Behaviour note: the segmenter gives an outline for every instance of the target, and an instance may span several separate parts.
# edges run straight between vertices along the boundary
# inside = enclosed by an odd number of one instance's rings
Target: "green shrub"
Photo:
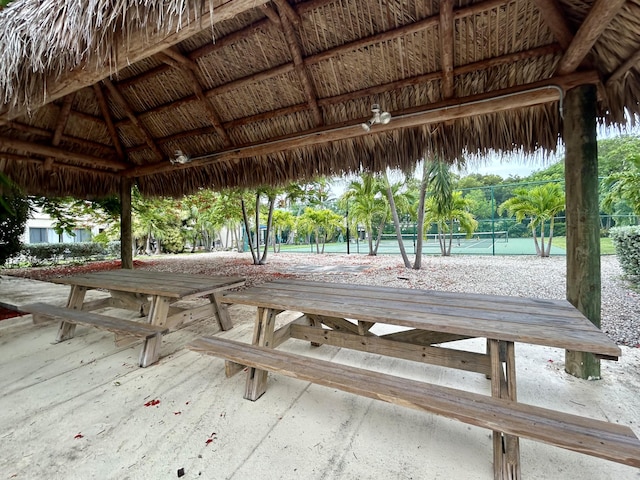
[[[171,227],[166,229],[161,243],[163,248],[164,252],[169,253],[182,253],[184,250],[184,245],[185,241],[182,233],[180,229]]]
[[[609,234],[614,245],[617,257],[624,272],[628,275],[640,278],[640,226],[627,226],[623,227],[615,227],[610,229]]]
[[[27,198],[22,195],[18,188],[14,186],[10,186],[4,194],[0,193],[2,202],[0,202],[0,266],[4,265],[7,260],[19,254],[21,250],[22,246],[20,239],[25,227],[30,211]]]
[[[78,242],[76,243],[42,243],[25,245],[21,252],[26,258],[29,263],[33,266],[51,263],[55,264],[62,260],[67,259],[82,260],[102,257],[109,254],[107,249],[103,244],[92,242]]]

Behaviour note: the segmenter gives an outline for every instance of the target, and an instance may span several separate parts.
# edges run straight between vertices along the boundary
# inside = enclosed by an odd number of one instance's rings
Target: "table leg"
[[[71,288],[66,307],[75,310],[81,310],[87,289],[88,288],[80,286],[74,285]],[[56,342],[61,342],[73,338],[75,333],[76,324],[63,321],[60,324],[56,339]]]
[[[219,301],[220,294],[213,293],[208,296],[215,314],[218,320],[220,328],[224,331],[229,330],[233,328],[233,324],[229,315],[228,310],[228,305],[224,304]]]
[[[272,347],[274,334],[276,316],[281,311],[259,307],[257,310],[256,320],[254,329],[253,344],[259,346]],[[249,367],[248,371],[244,398],[255,401],[266,391],[267,371]]]
[[[169,298],[157,295],[154,295],[150,303],[148,321],[153,325],[166,326],[170,300]],[[142,348],[139,360],[139,364],[142,368],[155,363],[159,360],[162,335],[158,334],[145,340]]]
[[[154,325],[165,326],[169,310],[170,298],[158,295],[153,295],[149,309],[148,322]]]
[[[491,379],[492,397],[508,399],[513,401],[517,400],[515,364],[515,352],[514,343],[494,340],[489,340],[488,344],[492,370]],[[493,431],[494,468],[494,480],[517,480],[521,478],[519,443],[519,438],[512,435],[506,435],[498,431]]]

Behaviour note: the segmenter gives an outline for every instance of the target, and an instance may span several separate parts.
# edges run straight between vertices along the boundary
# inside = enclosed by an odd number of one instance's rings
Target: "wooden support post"
[[[488,339],[487,346],[491,360],[491,383],[492,397],[505,399],[513,402],[517,401],[517,396],[515,366],[515,351],[513,342],[504,342]],[[499,431],[493,431],[493,446],[494,480],[519,480],[521,476],[519,439],[517,436],[504,434]]]
[[[275,326],[275,318],[280,311],[258,307],[253,339],[253,345],[255,345],[272,348]],[[268,372],[265,370],[260,370],[253,367],[249,367],[244,398],[254,401],[258,399],[266,390],[267,376]]]
[[[600,328],[601,312],[600,232],[599,213],[597,145],[596,136],[596,87],[592,85],[585,85],[568,90],[564,104],[565,117],[564,122],[566,202],[567,280],[566,290],[567,300],[579,310],[596,326]],[[600,362],[593,354],[566,350],[565,358],[565,370],[574,376],[585,379],[600,379]]]
[[[87,290],[85,287],[74,285],[71,288],[66,307],[75,310],[81,310],[84,302],[85,295]],[[76,324],[64,321],[60,323],[58,333],[56,338],[56,342],[61,342],[73,338],[75,333]]]
[[[132,225],[131,200],[131,195],[132,181],[128,178],[122,177],[120,191],[121,213],[121,267],[124,269],[133,269],[133,248]]]
[[[233,327],[233,323],[229,315],[228,310],[228,304],[225,304],[220,301],[221,293],[213,293],[208,296],[212,308],[217,319],[219,323],[220,329],[223,331],[229,330]]]

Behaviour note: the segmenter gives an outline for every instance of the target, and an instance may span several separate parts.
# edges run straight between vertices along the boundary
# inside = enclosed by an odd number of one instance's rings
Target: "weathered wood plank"
[[[224,295],[225,302],[297,311],[313,316],[318,315],[382,323],[426,330],[477,337],[482,337],[508,341],[516,341],[589,352],[616,357],[621,354],[620,348],[584,317],[578,314],[570,321],[565,317],[556,317],[551,308],[546,316],[526,314],[526,307],[522,313],[510,315],[482,310],[473,311],[469,309],[461,311],[452,306],[448,309],[434,308],[430,305],[408,304],[401,302],[383,302],[377,305],[374,301],[351,296],[342,296],[343,292],[356,290],[358,286],[349,284],[349,288],[334,289],[332,294],[293,294],[264,287],[258,287]]]
[[[189,344],[188,348],[201,353],[217,356],[258,369],[266,370],[371,398],[455,419],[465,423],[516,436],[539,441],[578,452],[633,466],[640,467],[640,441],[631,429],[620,425],[482,395],[380,373],[271,349],[218,338],[201,338]]]
[[[163,334],[168,332],[168,328],[99,314],[41,303],[34,303],[20,307],[25,311],[31,313],[36,316],[41,320],[58,321],[68,323],[90,325],[100,329],[144,338],[150,337],[159,333]]]
[[[416,345],[424,345],[426,346],[436,344],[462,340],[473,338],[465,335],[460,335],[438,332],[434,332],[422,330],[407,330],[379,336],[385,339],[399,341]]]
[[[57,278],[50,280],[54,283],[73,285],[81,285],[88,288],[96,288],[154,295],[161,295],[173,298],[187,299],[195,298],[226,289],[238,287],[244,285],[244,278],[235,276],[216,276],[181,274],[170,272],[161,272],[123,269],[103,272],[98,272],[74,276]]]
[[[476,353],[437,347],[414,345],[373,336],[364,336],[308,326],[295,324],[290,326],[290,336],[297,339],[377,354],[445,367],[480,373],[488,376],[491,372],[490,361],[487,355]]]

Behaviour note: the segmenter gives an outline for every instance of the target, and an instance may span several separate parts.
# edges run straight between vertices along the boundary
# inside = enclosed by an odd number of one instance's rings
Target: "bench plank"
[[[140,338],[144,340],[139,360],[139,365],[144,368],[158,361],[162,336],[170,331],[167,327],[123,319],[65,307],[60,307],[42,303],[32,303],[20,308],[32,314],[34,319],[34,323],[41,323],[45,321],[60,321],[60,330],[68,332],[63,338],[59,333],[58,341],[68,340],[73,337],[73,330],[76,324],[90,325],[100,329],[116,333],[116,345],[122,345],[129,343],[121,337]]]
[[[158,334],[164,334],[168,333],[169,328],[130,320],[117,318],[85,311],[72,309],[41,303],[34,303],[20,307],[24,311],[33,314],[35,323],[46,321],[62,321],[72,323],[89,325],[116,333],[120,333],[141,338],[147,338],[152,337]]]
[[[465,423],[516,436],[539,441],[563,448],[640,468],[640,442],[632,430],[625,426],[491,397],[358,368],[225,339],[206,337],[195,340],[187,346],[193,351],[220,357],[255,369],[266,370],[367,397],[432,413],[455,419]]]

